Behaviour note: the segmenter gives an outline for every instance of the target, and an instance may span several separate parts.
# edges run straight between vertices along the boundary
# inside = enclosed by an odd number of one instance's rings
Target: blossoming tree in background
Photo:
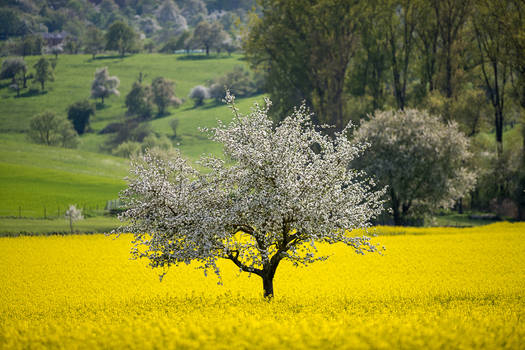
[[[120,228],[119,232],[132,232],[135,236],[134,256],[149,258],[151,266],[165,268],[183,262],[199,261],[205,270],[212,269],[220,277],[217,259],[229,259],[242,271],[262,277],[265,297],[273,297],[273,279],[280,261],[287,259],[296,265],[327,259],[316,254],[316,242],[336,243],[341,242],[354,248],[357,253],[374,252],[378,249],[367,236],[351,237],[348,231],[368,226],[370,220],[378,215],[382,209],[384,190],[371,190],[374,186],[363,174],[348,168],[348,163],[362,151],[363,146],[351,143],[346,136],[347,128],[334,139],[315,130],[305,106],[298,108],[275,128],[267,115],[270,101],[263,107],[256,105],[249,115],[242,115],[235,106],[233,97],[228,92],[226,99],[234,113],[233,121],[228,126],[219,122],[219,126],[208,131],[212,140],[223,143],[227,161],[210,156],[201,158],[200,164],[208,168],[208,173],[200,174],[177,153],[167,156],[153,152],[133,161],[128,187],[121,194],[128,208],[119,218],[128,221],[128,225]]]
[[[70,205],[69,209],[65,212],[65,217],[69,220],[71,233],[73,234],[73,223],[75,222],[83,219],[83,217],[81,209],[77,209],[75,205]]]

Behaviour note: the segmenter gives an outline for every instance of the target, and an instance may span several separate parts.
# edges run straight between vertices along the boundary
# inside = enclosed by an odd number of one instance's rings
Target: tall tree
[[[125,23],[121,21],[115,21],[108,29],[105,37],[106,39],[106,50],[114,50],[118,51],[121,57],[124,57],[125,53],[131,51],[135,44],[136,35],[133,29]]]
[[[49,60],[42,56],[34,65],[35,71],[33,79],[36,82],[41,84],[41,89],[44,90],[45,88],[45,83],[48,81],[54,81],[54,70]]]
[[[201,21],[195,28],[193,35],[193,39],[194,43],[197,47],[200,46],[205,48],[206,54],[208,56],[211,48],[216,47],[221,44],[221,40],[222,40],[224,31],[222,26],[219,22],[215,22],[211,23],[206,21]]]
[[[161,77],[156,77],[152,82],[151,88],[152,92],[153,101],[156,105],[158,109],[158,115],[160,116],[164,115],[168,106],[175,104],[180,104],[180,100],[175,97],[174,82],[168,79]]]
[[[458,57],[454,50],[457,42],[460,38],[462,33],[461,31],[468,19],[472,6],[472,0],[431,0],[432,5],[439,30],[439,36],[441,48],[441,52],[440,57],[443,62],[444,76],[441,89],[447,98],[451,98],[454,94],[454,80],[458,65],[455,61]]]
[[[398,109],[404,109],[407,103],[407,85],[409,78],[411,57],[413,56],[414,38],[414,33],[420,9],[416,0],[386,0],[384,3],[384,21],[388,46],[394,93]]]
[[[105,41],[103,32],[96,27],[92,26],[87,29],[84,42],[86,52],[92,54],[92,59],[96,59],[96,54],[100,52],[104,49],[105,45]]]
[[[125,104],[127,108],[127,114],[131,116],[137,116],[144,119],[147,119],[151,117],[153,109],[151,88],[147,85],[143,85],[139,80],[133,83],[132,90],[126,95]]]
[[[509,11],[508,0],[477,0],[473,20],[475,32],[475,38],[479,51],[479,62],[482,73],[482,77],[491,103],[494,109],[494,124],[498,156],[502,156],[503,148],[504,111],[506,95],[506,87],[511,72],[508,58],[510,46],[509,41],[504,30],[504,22],[510,15]]]
[[[118,90],[120,83],[119,79],[115,76],[109,76],[109,72],[107,67],[102,67],[104,68],[97,69],[95,73],[95,77],[92,83],[91,92],[91,98],[101,98],[101,103],[104,104],[104,99],[111,95],[115,95],[119,96],[121,94]]]
[[[68,107],[67,112],[68,118],[72,123],[74,128],[79,135],[83,134],[86,130],[89,125],[89,120],[91,116],[95,114],[95,108],[92,103],[87,100],[82,100],[74,103]]]
[[[245,52],[252,65],[257,66],[267,73],[267,90],[277,107],[275,111],[277,115],[284,115],[303,100],[313,109],[320,123],[333,125],[340,131],[348,118],[345,114],[345,98],[344,94],[345,80],[349,63],[355,51],[358,38],[358,30],[359,16],[363,3],[356,0],[295,0],[291,1],[277,0],[261,0],[261,18],[253,17],[250,26],[250,30],[245,46]]]
[[[431,2],[426,1],[419,2],[420,8],[419,15],[416,22],[415,33],[416,45],[421,55],[422,65],[421,75],[429,92],[432,92],[436,87],[436,74],[438,62],[437,56],[438,52],[439,31],[438,20],[435,14],[435,10]]]

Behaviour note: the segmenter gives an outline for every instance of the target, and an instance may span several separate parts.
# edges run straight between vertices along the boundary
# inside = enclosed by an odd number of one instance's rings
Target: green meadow
[[[0,232],[30,232],[40,223],[42,232],[57,232],[68,231],[63,229],[62,217],[67,205],[74,204],[94,214],[101,213],[107,201],[118,198],[118,193],[125,185],[129,161],[109,154],[101,147],[111,135],[98,133],[110,123],[126,121],[125,97],[141,72],[146,84],[156,77],[161,76],[175,81],[175,94],[185,102],[178,108],[170,108],[166,116],[149,121],[151,128],[156,134],[170,136],[174,146],[180,149],[183,155],[193,162],[203,154],[220,154],[221,146],[207,139],[206,135],[199,131],[198,127],[213,127],[219,119],[226,122],[231,120],[231,111],[223,104],[208,99],[203,106],[196,108],[187,95],[195,85],[205,85],[210,80],[230,71],[237,65],[246,65],[239,55],[213,57],[153,54],[138,54],[121,58],[101,56],[94,60],[88,55],[60,55],[55,69],[55,81],[46,84],[46,91],[41,92],[29,82],[28,89],[24,90],[18,98],[6,79],[0,83],[0,194],[3,199],[0,203]],[[91,132],[81,135],[78,149],[67,149],[33,144],[26,136],[30,118],[46,109],[65,116],[68,106],[75,102],[89,97],[91,84],[96,68],[108,66],[110,74],[120,78],[120,96],[113,96],[105,100],[104,106],[98,103],[96,114],[91,120]],[[253,102],[261,100],[260,96],[238,100],[239,107],[244,111],[248,111]],[[87,226],[83,231],[101,231],[115,222],[108,226],[105,220],[100,226],[91,220],[91,230]],[[177,136],[173,137],[170,121],[178,118]],[[26,57],[26,61],[31,70],[38,57]],[[47,220],[29,220],[46,216]]]

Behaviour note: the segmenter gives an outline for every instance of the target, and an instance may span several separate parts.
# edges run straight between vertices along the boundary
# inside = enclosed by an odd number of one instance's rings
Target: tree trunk
[[[43,92],[44,90],[44,85],[45,83],[42,79],[41,84],[41,88]]]
[[[263,281],[264,297],[264,298],[268,299],[272,299],[274,297],[273,280],[273,276],[266,275],[262,277]]]
[[[209,56],[209,46],[206,46],[206,56]]]
[[[403,222],[401,213],[400,208],[400,204],[398,199],[393,189],[391,188],[390,190],[391,202],[393,217],[395,226],[401,226]]]

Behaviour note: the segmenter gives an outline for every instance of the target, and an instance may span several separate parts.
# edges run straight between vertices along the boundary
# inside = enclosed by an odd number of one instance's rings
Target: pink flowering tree
[[[223,144],[226,161],[212,156],[200,158],[200,165],[208,168],[209,172],[202,174],[197,171],[177,152],[169,156],[151,152],[133,161],[128,186],[121,194],[128,208],[120,217],[129,224],[118,231],[135,233],[133,256],[149,258],[151,266],[164,268],[181,263],[200,262],[200,267],[213,270],[220,277],[218,259],[230,259],[240,270],[262,277],[265,298],[271,298],[274,294],[273,280],[279,263],[286,259],[297,265],[305,265],[328,258],[317,254],[316,244],[341,242],[353,248],[357,253],[376,252],[379,248],[366,236],[352,237],[351,230],[365,228],[382,210],[384,190],[373,190],[376,186],[361,173],[349,168],[349,164],[364,148],[347,140],[346,129],[332,138],[316,130],[305,107],[301,107],[275,127],[267,114],[270,102],[263,107],[256,105],[248,116],[241,114],[234,103],[234,98],[228,93],[226,99],[235,115],[229,126],[219,123],[218,127],[208,130],[211,139]]]

